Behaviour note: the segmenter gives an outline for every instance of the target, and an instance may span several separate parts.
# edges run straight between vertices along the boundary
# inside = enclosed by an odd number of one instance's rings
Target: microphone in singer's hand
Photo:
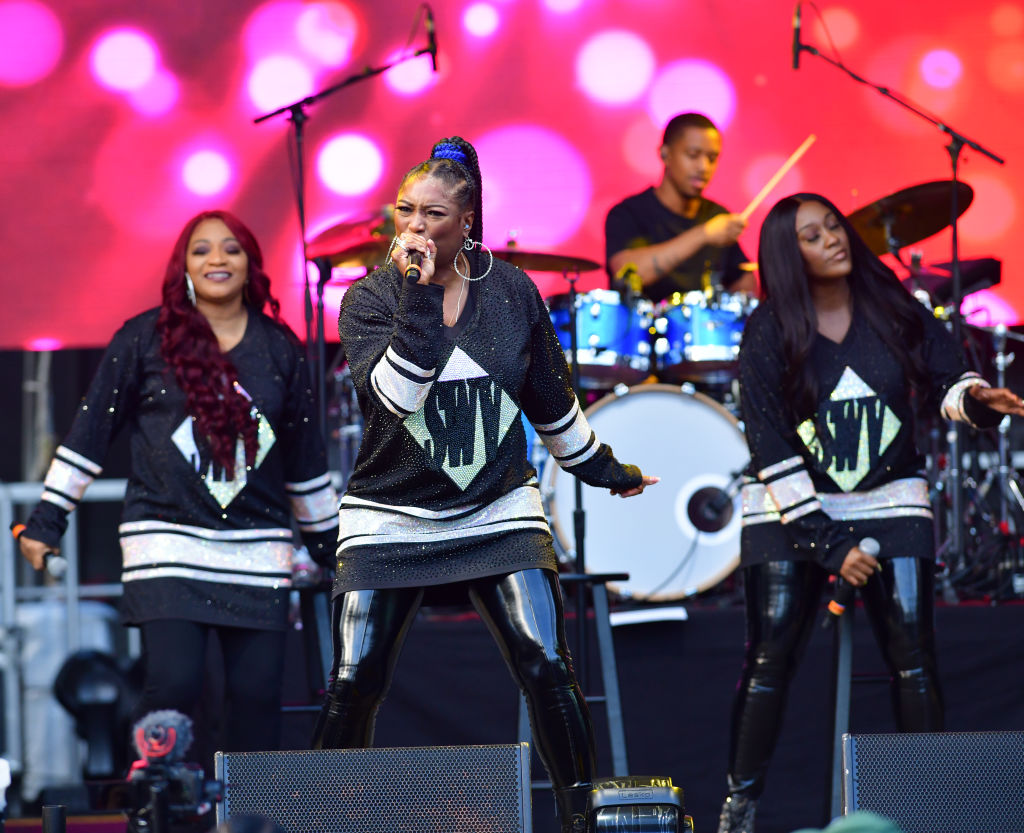
[[[44,553],[44,568],[51,577],[57,579],[61,579],[67,571],[67,560],[62,556],[52,551],[48,551]],[[11,533],[17,542],[21,535],[26,529],[26,524],[14,522],[10,526]]]
[[[837,587],[834,597],[828,604],[826,617],[822,625],[825,626],[839,619],[854,599],[856,588],[848,582],[840,578],[837,582]],[[859,542],[858,547],[865,554],[877,558],[881,547],[875,538],[866,537]]]
[[[413,284],[417,283],[421,276],[421,271],[420,267],[422,262],[423,256],[421,252],[417,251],[412,251],[409,257],[409,264],[405,271],[405,278],[408,283]]]

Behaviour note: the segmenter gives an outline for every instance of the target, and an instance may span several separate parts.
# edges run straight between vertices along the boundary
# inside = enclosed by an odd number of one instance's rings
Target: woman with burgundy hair
[[[56,553],[70,513],[96,476],[114,435],[123,428],[130,433],[131,469],[119,531],[122,550],[122,619],[141,630],[145,681],[137,715],[164,708],[191,714],[201,695],[207,638],[216,631],[224,658],[225,694],[232,706],[223,715],[225,736],[216,748],[232,751],[275,749],[279,742],[281,689],[295,524],[314,559],[332,565],[337,531],[337,499],[329,479],[324,446],[316,425],[309,373],[299,341],[280,318],[257,240],[243,223],[227,211],[207,211],[188,221],[171,251],[162,287],[162,305],[129,319],[113,337],[66,438],[58,448],[45,480],[43,495],[19,537],[20,551],[36,570],[43,568],[47,553]]]

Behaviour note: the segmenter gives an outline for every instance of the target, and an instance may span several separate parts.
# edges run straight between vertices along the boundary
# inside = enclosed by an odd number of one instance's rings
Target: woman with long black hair
[[[905,732],[942,730],[944,717],[933,640],[934,550],[933,521],[922,457],[915,445],[915,420],[932,414],[986,428],[997,424],[1003,414],[1024,415],[1022,400],[1008,389],[995,389],[967,367],[946,327],[904,289],[896,275],[871,252],[839,210],[823,196],[805,193],[784,198],[768,213],[760,233],[759,263],[763,300],[746,325],[740,357],[741,407],[751,458],[743,491],[741,554],[747,621],[745,658],[732,713],[727,795],[720,818],[719,833],[750,833],[784,711],[787,689],[805,648],[829,576],[835,574],[858,589],[891,679],[891,694],[898,727]],[[877,558],[860,545],[868,537],[879,543]]]

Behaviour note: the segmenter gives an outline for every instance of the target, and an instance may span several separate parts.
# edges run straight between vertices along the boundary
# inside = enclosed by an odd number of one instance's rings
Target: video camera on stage
[[[128,833],[167,833],[177,827],[193,825],[208,816],[223,790],[219,782],[206,779],[200,765],[184,761],[184,756],[193,739],[192,722],[188,717],[172,709],[148,713],[133,728],[132,736],[139,758],[132,766],[128,778],[130,802]]]

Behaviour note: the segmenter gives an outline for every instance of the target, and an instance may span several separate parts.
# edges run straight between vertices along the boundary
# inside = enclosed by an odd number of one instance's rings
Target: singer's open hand
[[[642,476],[642,483],[638,486],[624,491],[610,490],[611,494],[626,498],[642,494],[646,487],[658,483],[661,478],[654,476]]]
[[[412,252],[419,252],[421,256],[420,268],[421,273],[417,283],[424,285],[429,283],[434,274],[437,248],[433,241],[425,237],[409,232],[404,232],[396,238],[396,242],[392,249],[391,258],[400,273],[404,276],[409,265]]]
[[[1024,400],[1014,392],[1006,388],[989,388],[979,385],[970,388],[969,393],[979,402],[1000,413],[1020,416],[1024,416]]]
[[[59,553],[59,548],[51,546],[35,539],[30,538],[23,534],[18,537],[18,543],[21,554],[32,566],[36,570],[42,570],[45,564],[45,556],[51,553],[55,554]]]
[[[876,558],[864,552],[858,547],[854,547],[848,552],[840,569],[840,576],[855,587],[862,587],[879,567],[879,563]]]

